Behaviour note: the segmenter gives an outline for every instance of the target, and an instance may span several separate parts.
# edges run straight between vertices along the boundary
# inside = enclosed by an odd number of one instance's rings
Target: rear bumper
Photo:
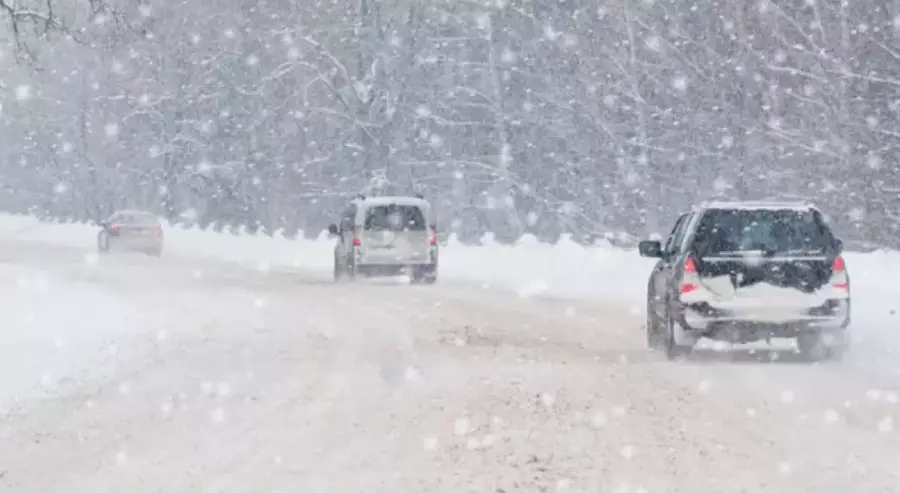
[[[438,253],[436,248],[429,251],[412,253],[413,254],[399,256],[381,255],[357,249],[354,253],[356,266],[391,267],[420,266],[437,264],[438,260]]]
[[[682,326],[702,336],[715,336],[724,334],[729,337],[715,337],[739,340],[757,340],[767,337],[793,337],[806,332],[842,331],[848,327],[850,322],[850,299],[833,299],[825,301],[821,306],[795,310],[787,313],[773,314],[771,310],[762,309],[737,311],[718,308],[706,302],[691,303],[682,305],[679,317]]]

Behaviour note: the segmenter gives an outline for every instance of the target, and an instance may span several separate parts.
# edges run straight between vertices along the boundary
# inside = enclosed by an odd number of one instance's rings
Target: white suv
[[[340,224],[331,224],[328,229],[330,234],[338,238],[334,251],[334,281],[352,280],[361,274],[367,276],[392,276],[407,272],[412,282],[432,284],[437,280],[438,255],[439,251],[436,227],[430,203],[420,197],[391,196],[369,197],[360,196],[352,201],[343,213]]]

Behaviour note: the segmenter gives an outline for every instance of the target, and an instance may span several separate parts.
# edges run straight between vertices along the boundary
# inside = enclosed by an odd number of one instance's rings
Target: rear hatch
[[[399,204],[387,204],[383,205],[373,205],[367,208],[361,242],[362,255],[367,263],[428,263],[430,250],[430,234],[425,213],[421,208],[415,205]]]
[[[155,240],[160,231],[160,225],[155,216],[148,214],[127,214],[117,218],[118,233],[120,237],[127,240],[144,241]]]
[[[819,290],[829,284],[836,252],[834,239],[821,214],[812,210],[751,209],[747,210],[714,210],[706,212],[698,227],[693,244],[697,270],[703,287],[715,295],[720,302],[767,306],[815,306],[823,301]]]

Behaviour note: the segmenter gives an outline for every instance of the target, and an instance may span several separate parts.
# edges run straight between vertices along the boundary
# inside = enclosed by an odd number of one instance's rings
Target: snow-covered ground
[[[772,365],[763,353],[700,351],[690,362],[670,363],[643,349],[643,291],[651,264],[634,253],[608,247],[582,248],[574,244],[465,247],[452,242],[442,252],[441,282],[433,287],[374,281],[339,287],[330,282],[331,244],[166,228],[166,252],[161,260],[141,255],[94,255],[95,228],[43,224],[29,218],[3,216],[0,220],[0,351],[0,405],[6,413],[0,432],[0,486],[12,491],[253,492],[295,491],[452,492],[466,491],[793,492],[891,491],[900,480],[895,465],[900,439],[893,426],[900,417],[900,375],[894,353],[899,346],[892,282],[900,272],[900,254],[847,254],[853,280],[856,346],[847,361],[822,365],[799,364],[787,353]]]

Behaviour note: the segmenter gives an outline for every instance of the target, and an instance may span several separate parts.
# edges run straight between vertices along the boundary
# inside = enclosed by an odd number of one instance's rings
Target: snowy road
[[[0,356],[4,425],[0,431],[0,489],[21,492],[339,492],[691,492],[894,492],[900,484],[900,437],[891,425],[900,418],[897,391],[900,377],[873,358],[852,358],[843,364],[805,365],[787,355],[770,365],[767,354],[698,352],[690,362],[670,363],[644,350],[640,316],[625,306],[600,302],[524,299],[498,292],[448,285],[422,287],[375,281],[340,287],[320,276],[298,272],[261,272],[209,261],[124,255],[92,259],[90,251],[35,243],[0,244],[0,277],[6,290],[36,303],[52,299],[54,286],[80,296],[63,305],[4,304],[20,318],[5,319]]]

